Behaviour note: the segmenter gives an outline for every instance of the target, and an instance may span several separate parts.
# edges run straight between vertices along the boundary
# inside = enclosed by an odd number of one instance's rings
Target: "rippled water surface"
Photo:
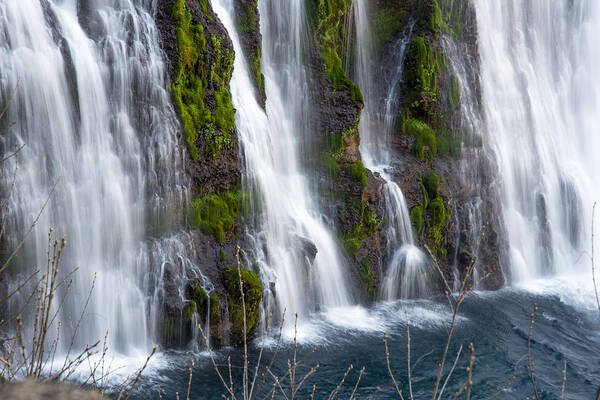
[[[542,399],[560,399],[564,361],[567,361],[566,399],[591,399],[600,384],[600,318],[591,284],[581,280],[565,277],[551,280],[537,281],[515,288],[507,288],[497,292],[474,292],[464,302],[450,349],[446,371],[450,370],[460,345],[464,347],[442,397],[451,398],[466,381],[466,370],[469,360],[468,344],[473,342],[475,350],[472,399],[487,399],[497,394],[500,399],[524,398],[533,394],[532,385],[527,369],[527,350],[531,312],[536,303],[538,308],[531,340],[531,349],[537,386]],[[337,397],[349,399],[361,368],[366,367],[355,397],[365,399],[381,399],[398,398],[387,371],[383,335],[386,331],[390,337],[390,363],[398,383],[408,398],[406,322],[410,326],[414,398],[420,399],[430,398],[451,317],[446,298],[434,300],[406,301],[378,304],[368,309],[356,307],[330,310],[306,321],[299,321],[299,357],[307,356],[302,364],[309,367],[319,363],[318,371],[309,378],[299,391],[299,398],[308,398],[316,384],[315,398],[328,398],[341,379],[349,365],[354,365]],[[177,390],[184,399],[189,376],[188,369],[191,358],[195,360],[190,399],[219,399],[225,391],[206,354],[172,352],[160,354],[153,359],[133,397],[137,399],[158,398],[158,385],[161,389],[163,399],[175,399]],[[217,352],[217,363],[224,366],[228,356],[232,359],[234,383],[241,390],[242,362],[241,349],[225,349]],[[273,372],[280,376],[287,371],[287,362],[293,355],[293,330],[284,332],[284,344],[273,366]],[[270,361],[274,349],[271,345],[262,358]],[[253,361],[259,354],[255,344],[250,351]],[[309,368],[300,368],[296,374],[303,377]],[[266,387],[272,388],[273,380],[268,378]],[[285,398],[278,390],[274,398]],[[282,386],[288,391],[289,384],[287,380]]]

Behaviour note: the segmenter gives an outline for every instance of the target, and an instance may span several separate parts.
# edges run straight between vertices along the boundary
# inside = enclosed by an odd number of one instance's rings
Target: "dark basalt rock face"
[[[494,289],[503,285],[505,279],[501,266],[505,245],[498,198],[493,186],[496,174],[483,149],[481,126],[466,124],[463,105],[467,103],[474,115],[481,115],[476,26],[474,13],[469,2],[455,0],[376,0],[370,3],[376,58],[381,85],[389,85],[391,74],[401,66],[404,79],[397,104],[397,119],[391,145],[396,160],[389,172],[405,193],[418,243],[432,250],[450,284],[475,261],[481,288]],[[312,109],[310,113],[311,141],[303,157],[308,171],[314,171],[325,214],[330,218],[349,264],[348,272],[357,302],[369,302],[376,299],[386,269],[388,249],[383,217],[383,179],[365,168],[361,160],[358,126],[364,103],[360,90],[345,73],[347,26],[351,1],[341,0],[325,4],[317,0],[308,0],[306,4],[309,21],[310,40],[306,53]],[[214,345],[229,344],[229,332],[239,332],[239,314],[231,321],[231,310],[238,310],[231,300],[237,298],[228,268],[236,267],[237,244],[242,231],[240,206],[233,207],[231,199],[244,199],[240,191],[240,163],[235,128],[226,133],[216,124],[208,124],[191,135],[184,108],[178,107],[183,126],[182,145],[187,141],[190,151],[186,165],[194,184],[197,223],[192,226],[198,265],[214,285],[214,292],[206,293],[190,273],[171,266],[164,273],[165,318],[161,328],[164,343],[175,347],[189,340],[187,330],[195,311],[203,324],[210,314],[210,335]],[[200,106],[212,114],[228,113],[214,93],[228,89],[231,73],[233,48],[227,33],[207,1],[185,0],[158,0],[156,16],[171,79],[181,86],[180,72],[190,74],[191,68],[181,69],[180,47],[176,32],[182,21],[173,16],[173,5],[183,3],[205,40],[200,39],[200,56],[193,69],[205,88]],[[236,24],[260,101],[265,102],[264,78],[260,70],[261,38],[257,0],[235,0]],[[464,66],[469,98],[462,99],[454,64]],[[304,256],[310,264],[316,255],[316,245],[298,237]],[[225,214],[236,222],[225,224],[214,216],[216,206],[232,208]],[[408,34],[407,56],[399,62],[397,43]],[[207,81],[206,68],[219,70],[220,81]],[[243,273],[253,283],[255,278],[250,271]],[[230,142],[218,142],[228,134]]]

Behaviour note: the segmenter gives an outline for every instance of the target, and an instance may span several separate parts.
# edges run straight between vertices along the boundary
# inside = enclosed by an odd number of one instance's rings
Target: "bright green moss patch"
[[[423,226],[423,206],[421,205],[417,205],[412,208],[410,212],[410,217],[414,232],[418,235],[422,232]]]
[[[194,289],[192,298],[195,303],[197,307],[197,311],[201,316],[204,320],[207,307],[207,302],[209,298],[206,292],[197,279],[196,281],[197,287]]]
[[[257,275],[250,270],[238,268],[234,269],[226,268],[223,274],[223,279],[226,284],[229,300],[229,316],[231,324],[231,338],[233,343],[240,343],[243,341],[244,327],[244,316],[242,300],[242,292],[240,286],[240,273],[244,297],[247,336],[251,336],[259,324],[259,316],[260,306],[263,295],[263,287]]]
[[[232,230],[236,220],[240,215],[247,202],[247,195],[241,191],[231,191],[220,194],[210,194],[193,200],[190,205],[188,212],[188,223],[191,228],[200,228],[206,234],[213,234],[219,243],[224,243],[226,238],[225,232]]]
[[[176,30],[179,59],[172,85],[174,103],[180,117],[185,138],[191,157],[196,160],[199,155],[197,140],[201,131],[207,143],[206,149],[207,155],[218,156],[223,146],[231,146],[231,137],[235,127],[234,112],[228,87],[232,72],[234,55],[232,51],[221,49],[221,39],[212,34],[210,44],[216,57],[211,63],[207,62],[207,41],[202,24],[193,24],[191,14],[187,8],[184,0],[176,0],[173,6],[172,15],[177,25]],[[215,104],[213,112],[209,109],[208,104]],[[203,8],[206,13],[206,4],[204,0]]]
[[[423,36],[417,36],[412,40],[407,57],[405,73],[405,93],[409,107],[414,113],[429,113],[431,110],[431,104],[437,102],[439,95],[439,91],[437,79],[438,72],[440,72],[444,62],[444,57],[442,52],[434,52],[432,46],[431,41]]]
[[[415,141],[412,147],[412,152],[419,160],[423,160],[425,158],[432,159],[437,153],[437,144],[435,132],[431,127],[424,122],[413,118],[408,118],[403,121],[402,131],[403,135],[415,137]]]
[[[362,185],[364,187],[368,186],[367,177],[367,170],[364,166],[361,160],[357,160],[346,168],[346,171],[355,182]]]

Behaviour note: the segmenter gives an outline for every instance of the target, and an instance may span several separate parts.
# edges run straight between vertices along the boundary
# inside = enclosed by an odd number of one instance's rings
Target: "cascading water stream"
[[[500,178],[504,220],[508,234],[512,279],[518,282],[553,273],[567,273],[577,267],[588,267],[584,252],[588,251],[592,205],[599,197],[600,163],[598,156],[600,145],[598,130],[600,119],[600,84],[593,78],[600,67],[600,48],[597,43],[600,32],[600,3],[592,0],[573,1],[563,0],[539,2],[509,0],[475,2],[481,59],[481,76],[489,149],[495,156]]]
[[[263,55],[262,70],[265,76],[267,99],[265,112],[258,103],[235,25],[234,7],[231,0],[213,0],[214,9],[230,34],[236,55],[233,75],[230,85],[236,116],[237,127],[246,163],[246,181],[251,190],[257,191],[261,200],[262,218],[253,235],[256,258],[260,267],[261,280],[266,283],[274,282],[275,294],[269,298],[281,313],[285,310],[288,316],[297,313],[302,317],[310,312],[323,308],[347,305],[350,301],[343,269],[343,260],[333,235],[327,227],[310,190],[298,160],[298,150],[307,128],[307,73],[302,61],[302,43],[306,39],[304,2],[300,0],[264,0],[259,2],[263,40]],[[316,255],[313,261],[307,247],[316,247]]]
[[[49,226],[68,240],[61,266],[62,273],[79,266],[72,289],[60,314],[62,351],[66,349],[76,331],[75,348],[79,349],[100,339],[108,332],[108,346],[111,351],[126,354],[147,354],[155,342],[156,319],[162,275],[166,263],[189,264],[185,252],[189,250],[188,236],[146,239],[147,234],[160,230],[161,216],[181,207],[188,196],[187,181],[183,171],[183,154],[179,146],[177,119],[171,105],[164,62],[154,18],[153,1],[104,0],[96,2],[20,0],[0,3],[0,98],[8,110],[2,121],[2,150],[5,155],[13,151],[16,145],[25,145],[19,156],[19,169],[14,191],[10,198],[9,243],[18,243],[49,195],[49,201],[13,271],[45,266]],[[14,165],[3,168],[3,187],[9,188]],[[80,327],[75,328],[89,292],[91,297]]]
[[[424,296],[427,292],[427,272],[425,255],[415,245],[409,213],[403,193],[398,185],[385,170],[391,165],[390,136],[395,122],[405,54],[411,35],[412,28],[395,44],[394,61],[396,68],[390,76],[384,93],[376,87],[373,81],[376,71],[374,63],[371,32],[366,0],[354,0],[353,9],[356,37],[356,50],[355,75],[364,97],[365,103],[359,127],[361,138],[360,150],[365,166],[385,179],[384,191],[385,213],[387,224],[388,253],[386,258],[387,262],[387,271],[381,290],[381,296],[388,300]],[[383,102],[385,113],[379,111]]]

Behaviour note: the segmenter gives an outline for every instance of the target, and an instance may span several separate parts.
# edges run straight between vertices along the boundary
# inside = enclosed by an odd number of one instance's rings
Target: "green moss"
[[[412,147],[412,152],[419,160],[423,160],[425,158],[432,159],[437,153],[437,142],[435,132],[430,126],[423,122],[414,118],[409,118],[404,120],[402,128],[402,133],[407,136],[411,136],[415,138],[415,141]]]
[[[209,308],[210,316],[210,333],[212,344],[215,346],[221,346],[223,341],[219,331],[221,324],[221,304],[219,299],[217,295],[213,293],[210,297],[210,304]]]
[[[325,72],[330,79],[335,90],[349,90],[352,100],[364,103],[363,96],[359,87],[351,81],[344,70],[342,59],[340,54],[344,54],[344,42],[347,36],[346,27],[346,19],[347,13],[351,4],[351,0],[314,0],[317,4],[317,10],[316,15],[313,15],[313,21],[316,25],[316,34],[315,41],[319,45],[321,58],[325,67]]]
[[[344,248],[348,254],[354,257],[359,249],[360,249],[361,244],[361,240],[359,238],[355,237],[351,237],[343,241]]]
[[[447,232],[446,226],[449,216],[447,212],[442,199],[439,197],[432,200],[428,208],[426,224],[426,238],[432,250],[437,257],[441,259],[445,259],[447,255],[447,251],[445,245],[445,240]]]
[[[193,316],[196,311],[196,304],[193,300],[191,301],[187,301],[184,305],[182,312],[182,317],[183,321],[187,324],[191,322],[193,318]]]
[[[234,343],[239,343],[243,341],[243,331],[244,317],[241,292],[240,287],[240,278],[238,274],[241,274],[241,278],[243,289],[246,314],[246,321],[247,337],[251,336],[258,326],[260,305],[263,295],[263,289],[262,284],[255,273],[249,270],[240,268],[232,269],[226,268],[223,274],[223,279],[226,284],[229,302],[229,316],[231,324],[231,338]]]
[[[417,205],[412,208],[410,212],[410,217],[414,232],[418,235],[422,232],[423,226],[423,206],[421,205]]]
[[[364,187],[368,186],[367,177],[367,170],[364,166],[361,160],[357,160],[346,168],[346,172],[356,183],[360,184]]]
[[[356,225],[344,235],[343,240],[344,247],[348,255],[356,258],[356,254],[360,248],[362,241],[372,236],[376,230],[381,221],[375,213],[369,210],[369,202],[359,202],[353,206],[353,211],[358,215],[360,215],[360,222]]]
[[[429,30],[432,34],[438,34],[443,24],[442,13],[437,0],[419,0],[419,23],[423,29]]]
[[[259,93],[262,98],[266,97],[265,81],[264,76],[261,71],[261,51],[259,47],[251,56],[249,64],[252,75],[253,80]]]
[[[460,103],[460,90],[459,81],[457,77],[452,75],[450,87],[448,95],[448,100],[451,108],[456,108]]]
[[[439,92],[437,78],[437,74],[441,69],[443,61],[443,52],[433,52],[431,40],[421,36],[417,36],[412,40],[407,57],[405,72],[405,97],[410,110],[416,114],[427,114],[431,112],[431,105],[437,101],[439,96]]]
[[[186,6],[185,0],[176,0],[172,9],[172,16],[177,25],[176,30],[179,60],[172,85],[174,103],[180,117],[183,131],[191,157],[196,160],[199,155],[197,140],[201,131],[207,143],[206,149],[207,155],[218,156],[223,146],[232,146],[231,137],[235,127],[234,112],[228,88],[233,68],[234,52],[221,49],[221,39],[211,34],[211,44],[215,58],[209,63],[207,59],[207,39],[204,32],[204,27],[200,24],[194,24],[190,13]],[[200,3],[206,14],[206,0]],[[208,104],[215,104],[213,112],[209,109]]]
[[[205,314],[207,307],[207,302],[209,298],[206,292],[203,288],[199,283],[199,281],[196,282],[197,286],[194,290],[192,298],[195,303],[197,307],[198,312],[203,320],[206,316]]]
[[[220,251],[220,258],[222,262],[223,260],[223,262],[227,261],[227,257],[225,252],[222,248]]]
[[[236,20],[238,29],[241,34],[250,33],[256,30],[258,26],[258,22],[256,19],[256,14],[257,0],[244,2],[241,8],[238,12]]]
[[[210,194],[193,200],[188,209],[187,218],[188,224],[191,228],[200,229],[206,234],[213,234],[219,243],[224,243],[226,238],[225,233],[233,229],[236,219],[240,217],[248,198],[247,194],[242,191],[230,191],[219,194]]]
[[[430,199],[437,199],[439,192],[439,184],[441,183],[442,179],[439,174],[432,171],[429,171],[426,176],[424,180],[424,186]]]

